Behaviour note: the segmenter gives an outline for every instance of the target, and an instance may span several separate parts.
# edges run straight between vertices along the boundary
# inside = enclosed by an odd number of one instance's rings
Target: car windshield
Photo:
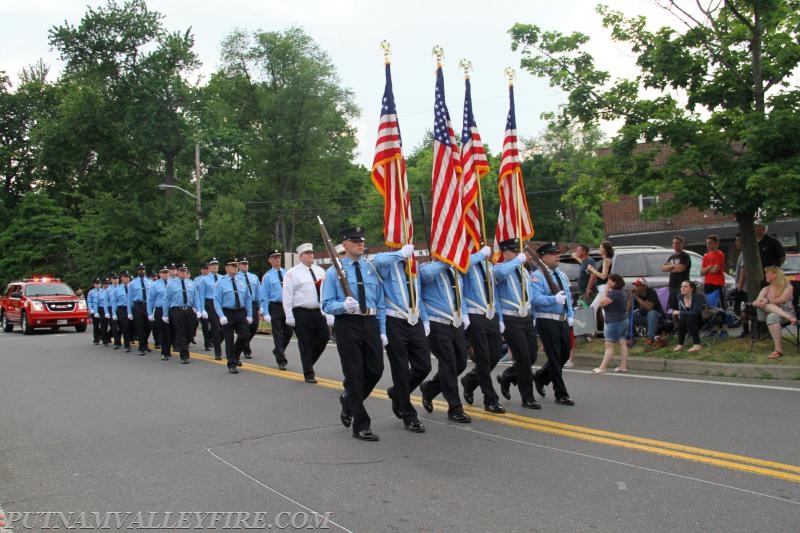
[[[74,292],[68,285],[61,283],[32,283],[34,284],[27,285],[24,290],[24,295],[29,297],[46,296],[74,296]]]
[[[787,255],[785,262],[782,266],[782,269],[786,272],[800,272],[800,255]]]

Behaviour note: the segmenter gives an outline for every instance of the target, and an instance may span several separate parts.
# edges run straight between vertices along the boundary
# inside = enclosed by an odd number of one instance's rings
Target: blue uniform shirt
[[[214,292],[218,279],[225,275],[210,273],[203,276],[201,276],[195,280],[198,285],[201,301],[215,298],[214,297]]]
[[[470,256],[469,267],[464,276],[464,285],[463,292],[469,313],[486,314],[488,307],[487,282],[492,293],[495,293],[494,267],[490,261],[487,268],[486,256],[481,252],[476,252]],[[496,298],[493,298],[495,309],[500,321],[502,322],[502,310]]]
[[[268,306],[270,302],[276,302],[281,303],[283,300],[282,294],[283,282],[281,278],[285,278],[286,274],[286,270],[282,268],[276,269],[273,268],[265,273],[261,281],[259,298],[261,307],[265,314],[268,313]],[[281,276],[277,275],[280,271]]]
[[[152,316],[155,309],[163,306],[164,298],[168,281],[160,279],[152,283],[148,291],[147,308],[148,316]]]
[[[463,285],[462,276],[446,263],[439,261],[434,261],[420,266],[419,271],[422,288],[423,300],[427,316],[452,320],[456,310],[456,295],[448,271],[449,269],[461,297],[461,315],[467,314],[467,306],[463,294]]]
[[[180,278],[174,278],[169,281],[162,306],[164,316],[168,316],[169,308],[189,306],[196,312],[202,311],[202,300],[200,299],[199,290],[196,282],[190,279],[183,279],[184,284],[183,286]],[[186,303],[184,303],[184,285],[186,292]]]
[[[568,277],[557,268],[551,271],[554,280],[558,284],[555,277],[557,275],[561,280],[561,284],[564,288],[566,299],[566,304],[559,304],[555,301],[555,297],[549,288],[542,272],[537,270],[532,276],[533,288],[533,299],[534,311],[537,316],[543,313],[558,315],[565,314],[569,318],[574,317],[574,311],[572,307],[572,301]]]
[[[495,265],[494,272],[497,282],[495,297],[499,303],[503,313],[513,316],[521,316],[521,309],[526,310],[526,316],[532,316],[531,304],[533,287],[530,276],[523,266],[525,259],[524,254],[520,254],[517,258]],[[525,285],[525,292],[523,295],[520,278]]]
[[[362,276],[365,293],[365,301],[367,309],[375,309],[375,315],[379,321],[381,334],[385,334],[385,305],[381,281],[374,267],[362,256],[358,261]],[[338,276],[332,273],[326,276],[322,285],[321,298],[321,307],[323,312],[333,315],[346,315],[343,303],[346,297]],[[345,257],[342,261],[342,269],[348,282],[354,298],[358,301],[358,292],[357,279],[354,262],[350,257]]]
[[[236,276],[232,277],[226,275],[219,278],[213,294],[215,311],[220,318],[225,317],[223,309],[233,309],[242,308],[246,309],[248,319],[252,317],[252,299],[245,283],[243,279]],[[236,305],[236,294],[238,291],[239,305]],[[235,284],[236,290],[233,289]]]
[[[104,309],[105,315],[107,317],[111,315],[111,309],[108,291],[106,289],[98,288],[92,288],[87,295],[87,306],[92,314],[99,313],[100,308]]]
[[[408,278],[406,276],[405,259],[400,251],[379,253],[375,256],[374,261],[375,266],[382,280],[386,309],[395,311],[400,314],[402,318],[406,318],[411,307]],[[419,275],[413,276],[416,296],[416,304],[419,311],[419,317],[424,322],[428,321],[428,317],[421,295]]]
[[[254,303],[259,307],[259,303],[260,285],[258,277],[256,275],[249,272],[246,273],[241,271],[236,274],[236,278],[240,278],[247,288],[251,298],[251,302]]]
[[[146,277],[136,277],[128,285],[128,314],[132,314],[133,310],[133,302],[142,301],[146,300],[146,296],[153,281]]]
[[[110,287],[109,291],[110,293],[110,298],[113,316],[117,316],[117,308],[121,306],[127,309],[128,299],[128,289],[127,285],[123,283],[119,283],[118,285]]]

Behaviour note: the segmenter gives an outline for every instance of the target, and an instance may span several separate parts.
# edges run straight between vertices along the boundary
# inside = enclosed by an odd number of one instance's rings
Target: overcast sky
[[[280,31],[294,25],[301,27],[328,53],[337,69],[343,86],[350,88],[362,113],[357,125],[359,142],[357,162],[371,166],[383,86],[383,57],[378,44],[385,38],[393,47],[393,83],[406,154],[419,144],[426,130],[432,126],[435,62],[430,51],[436,43],[445,50],[444,69],[447,103],[457,131],[461,129],[464,90],[463,73],[458,68],[459,59],[466,58],[473,62],[472,89],[474,112],[483,139],[496,152],[501,145],[508,105],[507,84],[503,71],[509,65],[517,70],[515,89],[518,133],[524,137],[534,137],[545,129],[539,114],[554,110],[564,101],[564,94],[518,68],[520,55],[511,51],[508,30],[516,22],[536,24],[543,28],[567,32],[580,31],[592,36],[591,50],[600,66],[620,76],[632,73],[633,57],[623,46],[612,43],[593,8],[597,2],[590,0],[468,0],[436,5],[416,0],[389,2],[361,0],[148,0],[148,7],[163,14],[165,28],[174,31],[192,28],[196,41],[195,49],[203,64],[199,74],[204,81],[218,67],[220,41],[233,29]],[[53,79],[61,67],[55,54],[48,48],[48,29],[68,21],[77,26],[88,5],[101,6],[107,2],[79,0],[0,0],[0,67],[15,79],[19,70],[41,58],[52,67]],[[671,23],[671,17],[649,0],[609,0],[603,2],[630,15],[643,14],[657,26]]]

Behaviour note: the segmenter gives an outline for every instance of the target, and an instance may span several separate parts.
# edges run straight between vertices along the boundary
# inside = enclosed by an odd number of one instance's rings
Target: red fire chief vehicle
[[[75,327],[77,332],[84,332],[91,320],[85,299],[78,297],[70,286],[58,279],[47,277],[38,277],[11,282],[0,298],[0,325],[5,332],[11,332],[17,323],[25,335],[30,335],[36,328],[49,328],[53,330],[68,326]]]

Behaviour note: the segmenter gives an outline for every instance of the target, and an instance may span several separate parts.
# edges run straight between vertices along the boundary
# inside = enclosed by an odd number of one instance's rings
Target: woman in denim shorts
[[[605,294],[598,303],[604,312],[604,323],[605,351],[603,360],[598,368],[593,369],[593,373],[597,374],[604,373],[614,354],[614,345],[619,343],[621,359],[620,365],[613,370],[617,372],[627,373],[628,346],[627,342],[629,323],[626,307],[627,299],[626,294],[622,289],[626,283],[619,274],[610,274],[608,280]]]

